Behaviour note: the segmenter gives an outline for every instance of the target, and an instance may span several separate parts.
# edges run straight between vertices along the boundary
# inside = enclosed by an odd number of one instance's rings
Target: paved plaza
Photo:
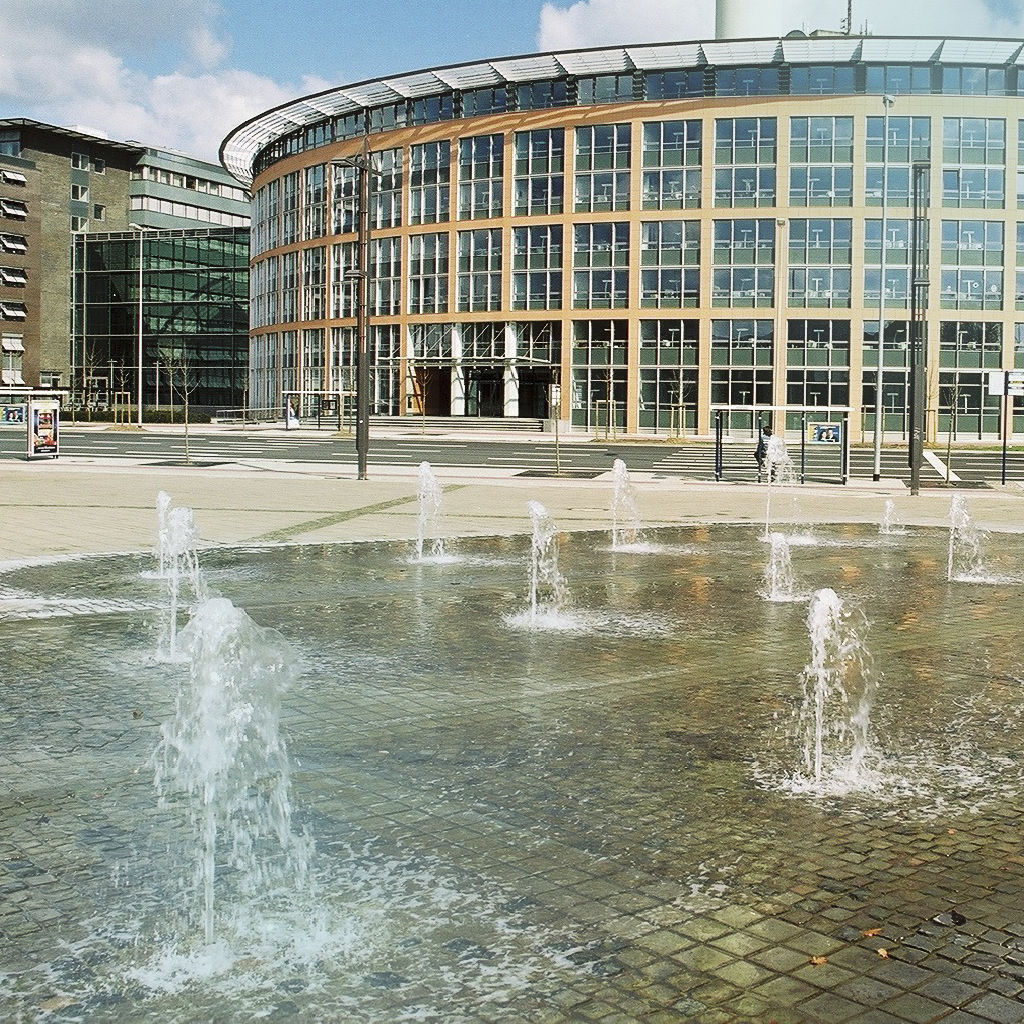
[[[648,548],[621,552],[609,547],[612,475],[583,481],[440,470],[444,538],[458,557],[432,564],[409,558],[421,524],[416,471],[375,472],[364,482],[340,465],[134,466],[64,461],[0,463],[0,627],[5,653],[0,785],[0,1018],[5,1021],[588,1022],[1003,1024],[1024,1020],[1024,665],[1018,617],[1024,578],[1024,491],[1017,485],[968,492],[970,514],[990,546],[991,579],[958,584],[945,579],[951,492],[938,489],[913,497],[897,483],[775,490],[751,484],[701,484],[641,475],[631,481]],[[287,912],[268,899],[247,905],[252,946],[204,961],[187,932],[195,918],[177,893],[191,869],[182,798],[157,807],[151,755],[175,706],[178,666],[155,658],[164,597],[152,574],[158,492],[193,510],[207,581],[297,652],[297,681],[283,697],[280,723],[290,751],[293,819],[314,841],[313,887]],[[788,783],[801,671],[808,658],[805,601],[774,605],[761,597],[765,518],[793,529],[793,567],[810,589],[831,586],[863,608],[879,683],[875,724],[889,777],[871,794],[802,793]],[[560,535],[559,559],[575,603],[564,632],[521,628],[531,537],[530,501],[543,503]],[[260,934],[263,923],[286,920],[315,952]],[[878,538],[885,504],[906,533]]]

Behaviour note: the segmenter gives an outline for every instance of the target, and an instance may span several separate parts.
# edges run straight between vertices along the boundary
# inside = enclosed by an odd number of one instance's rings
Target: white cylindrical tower
[[[716,38],[721,40],[728,39],[777,36],[781,34],[783,17],[782,4],[768,0],[716,0]]]

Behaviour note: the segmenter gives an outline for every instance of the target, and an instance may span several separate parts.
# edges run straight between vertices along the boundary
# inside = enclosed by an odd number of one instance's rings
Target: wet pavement
[[[81,540],[28,532],[0,575],[0,628],[5,656],[0,763],[0,1018],[15,1021],[524,1021],[867,1022],[1010,1022],[1024,1020],[1024,856],[1020,839],[1024,780],[1024,666],[1018,634],[1024,563],[1019,496],[987,495],[969,508],[988,527],[985,570],[974,579],[946,580],[948,495],[894,496],[908,533],[879,537],[882,500],[893,492],[809,491],[772,500],[778,519],[817,523],[812,533],[790,526],[796,596],[785,603],[763,599],[765,490],[637,484],[648,550],[609,550],[609,483],[447,481],[445,520],[450,560],[411,561],[417,511],[414,479],[359,482],[251,474],[136,476],[95,470],[45,482],[59,508],[77,501]],[[299,677],[282,699],[294,821],[316,844],[308,885],[295,893],[272,886],[255,898],[226,870],[217,944],[205,948],[196,929],[195,850],[183,796],[158,805],[151,759],[188,667],[158,656],[168,600],[152,559],[156,481],[179,501],[195,499],[206,581],[294,652]],[[865,620],[865,642],[879,687],[871,712],[871,772],[847,791],[808,785],[800,738],[801,678],[808,661],[807,598],[830,586]],[[546,501],[559,528],[559,561],[572,601],[551,629],[523,623],[529,584],[528,496]],[[45,509],[41,491],[22,491],[17,501]]]

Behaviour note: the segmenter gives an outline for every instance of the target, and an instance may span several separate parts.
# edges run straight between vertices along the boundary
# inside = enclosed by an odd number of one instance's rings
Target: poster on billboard
[[[27,452],[29,458],[45,457],[56,458],[59,453],[59,402],[54,400],[36,400],[29,403],[28,415]]]
[[[842,439],[842,422],[810,422],[807,427],[807,441],[814,443],[839,444]]]

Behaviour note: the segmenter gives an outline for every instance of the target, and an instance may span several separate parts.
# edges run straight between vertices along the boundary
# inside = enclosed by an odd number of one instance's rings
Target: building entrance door
[[[550,407],[549,400],[551,380],[551,371],[547,369],[519,369],[519,416],[527,418],[538,418],[547,419],[550,415]]]
[[[496,368],[473,367],[466,370],[466,399],[465,412],[466,416],[499,417],[504,416],[504,396],[503,371],[500,367]]]
[[[451,370],[447,367],[417,367],[415,373],[413,404],[415,413],[419,415],[432,416],[447,416],[451,414]]]

